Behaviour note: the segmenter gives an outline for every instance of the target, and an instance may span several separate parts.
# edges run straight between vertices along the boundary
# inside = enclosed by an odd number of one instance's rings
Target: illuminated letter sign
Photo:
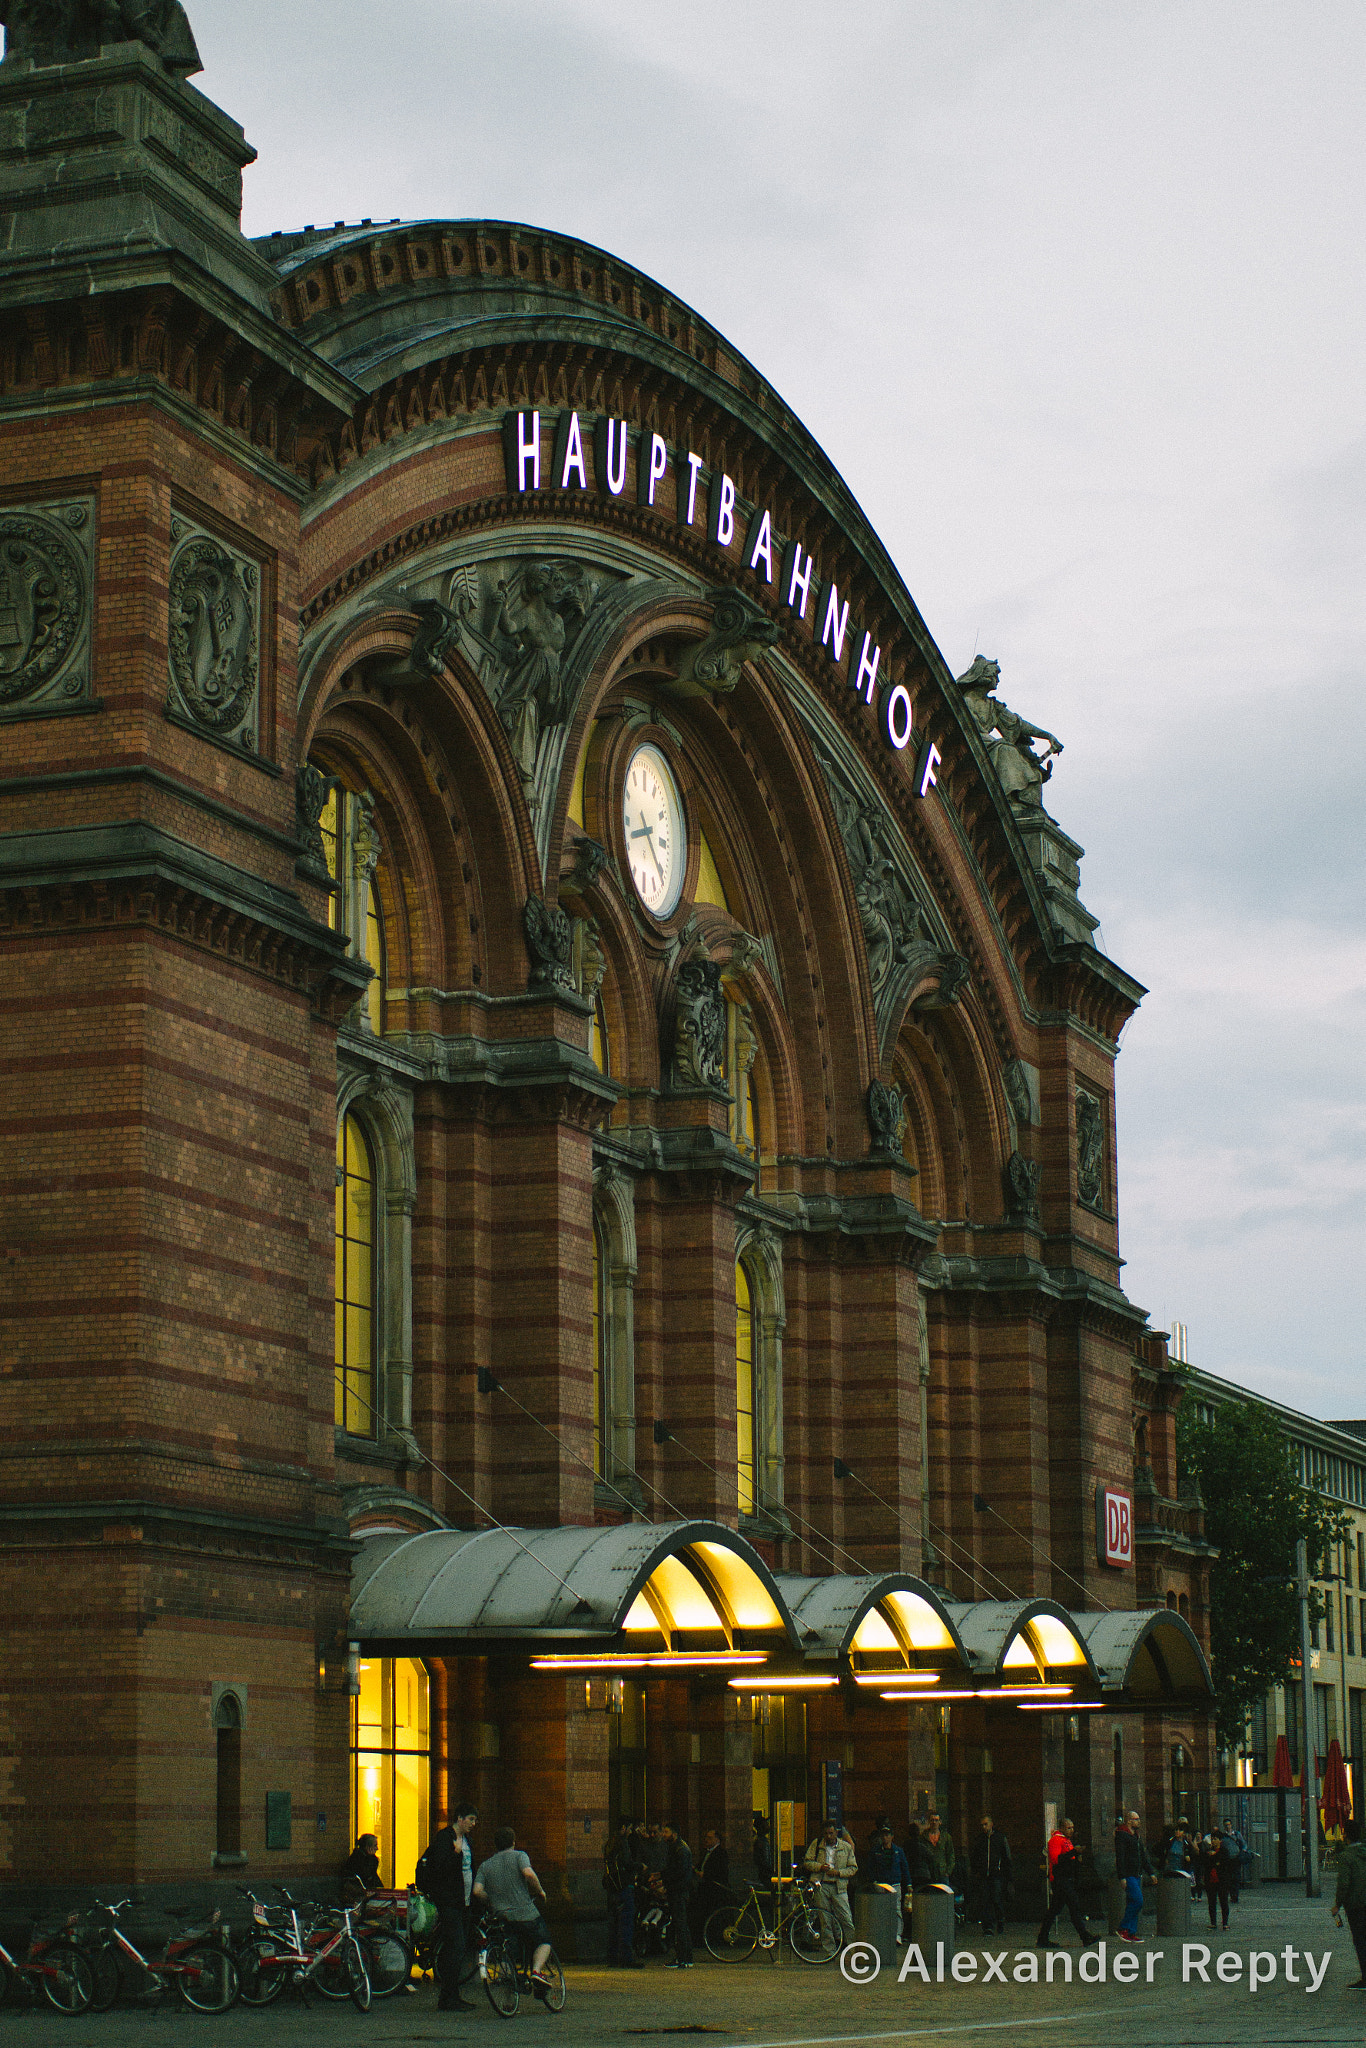
[[[931,787],[937,785],[937,769],[943,760],[940,751],[933,742],[926,742],[917,766],[915,795],[920,798],[924,798]]]
[[[847,599],[840,607],[838,588],[833,582],[827,582],[822,591],[819,606],[818,642],[830,652],[832,660],[838,665],[843,659],[845,638],[848,624],[849,604]]]
[[[882,730],[889,745],[897,751],[904,751],[913,735],[913,705],[910,695],[903,684],[898,683],[885,693],[881,707]]]
[[[1132,1499],[1129,1494],[1106,1486],[1102,1483],[1096,1488],[1097,1557],[1101,1563],[1115,1569],[1126,1569],[1134,1563],[1134,1524]]]
[[[762,561],[765,582],[771,586],[773,578],[772,539],[770,514],[766,508],[761,514],[756,510],[751,521],[746,548],[746,564],[749,569],[756,570]]]
[[[854,688],[869,704],[873,703],[880,659],[880,646],[873,643],[871,633],[866,630],[862,634],[861,646],[854,675],[851,680]]]
[[[686,491],[679,493],[678,507],[680,523],[689,527],[693,525],[699,473],[703,466],[702,458],[689,450],[684,457],[688,470],[688,481]]]
[[[581,429],[577,410],[561,415],[557,430],[553,477],[554,485],[561,490],[570,488],[571,472],[577,472],[577,487],[586,491],[589,486]]]
[[[509,413],[504,422],[504,435],[506,474],[511,487],[518,493],[540,490],[540,411]]]
[[[734,537],[735,521],[736,488],[732,479],[723,472],[713,476],[710,497],[710,536],[719,547],[729,548]]]
[[[640,437],[638,452],[638,471],[637,494],[639,503],[654,507],[656,486],[665,476],[668,460],[666,443],[656,431]]]
[[[627,447],[628,433],[626,421],[600,417],[596,423],[594,432],[595,466],[600,489],[609,496],[620,497],[624,492],[627,474]]]
[[[800,542],[794,540],[789,543],[784,560],[783,576],[785,591],[783,602],[790,608],[795,608],[799,618],[804,620],[814,568],[814,557],[805,554]]]

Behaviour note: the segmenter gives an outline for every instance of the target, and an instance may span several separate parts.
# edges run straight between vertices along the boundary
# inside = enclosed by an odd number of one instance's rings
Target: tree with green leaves
[[[1206,1537],[1219,1554],[1210,1571],[1210,1636],[1219,1741],[1233,1748],[1241,1742],[1250,1708],[1273,1686],[1285,1682],[1300,1653],[1299,1606],[1294,1582],[1297,1542],[1305,1539],[1311,1564],[1328,1554],[1345,1527],[1345,1519],[1327,1498],[1299,1484],[1292,1447],[1271,1411],[1250,1404],[1224,1403],[1207,1422],[1184,1408],[1178,1413],[1177,1438],[1181,1464],[1197,1479],[1204,1502]],[[1311,1588],[1311,1620],[1318,1620],[1322,1602]]]

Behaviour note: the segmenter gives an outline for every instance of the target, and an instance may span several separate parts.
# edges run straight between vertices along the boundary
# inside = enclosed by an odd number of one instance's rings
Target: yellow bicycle
[[[708,1917],[703,1930],[704,1943],[713,1957],[724,1962],[739,1962],[752,1955],[756,1947],[775,1951],[786,1928],[792,1952],[801,1960],[812,1965],[830,1962],[839,1954],[842,1944],[838,1923],[822,1901],[819,1881],[793,1879],[785,1881],[794,1895],[788,1903],[779,1898],[777,1918],[771,1925],[764,1912],[765,1895],[754,1885],[739,1904],[719,1908]]]

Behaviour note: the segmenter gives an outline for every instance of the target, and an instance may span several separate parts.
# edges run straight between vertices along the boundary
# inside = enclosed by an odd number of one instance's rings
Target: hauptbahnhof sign
[[[886,684],[880,677],[881,649],[868,628],[850,624],[850,607],[833,580],[817,581],[815,560],[798,539],[790,539],[778,560],[770,510],[756,505],[749,519],[743,545],[743,564],[771,590],[777,585],[780,602],[804,622],[816,587],[812,626],[817,645],[838,669],[847,669],[850,686],[876,714],[885,742],[896,752],[906,751],[914,737],[914,703],[904,683]],[[620,418],[598,417],[591,436],[591,456],[578,410],[558,413],[549,463],[545,459],[543,416],[539,410],[509,412],[503,428],[507,486],[514,496],[543,491],[598,491],[612,500],[626,496],[630,474],[628,421]],[[654,509],[661,485],[673,470],[678,522],[691,529],[702,512],[704,459],[691,449],[672,450],[657,431],[638,434],[634,493],[639,504]],[[711,471],[706,490],[705,519],[711,541],[728,554],[737,536],[739,511],[735,481],[723,471]],[[923,799],[937,783],[942,754],[930,741],[919,752],[914,779],[915,794]]]

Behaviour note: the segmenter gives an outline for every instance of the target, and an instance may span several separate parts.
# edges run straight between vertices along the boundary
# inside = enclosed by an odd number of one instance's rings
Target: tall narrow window
[[[606,1021],[601,998],[600,994],[594,998],[593,1009],[589,1024],[589,1038],[588,1047],[589,1055],[600,1072],[606,1076],[611,1073],[610,1052]]]
[[[753,1317],[750,1285],[743,1263],[737,1263],[735,1275],[736,1297],[736,1398],[738,1504],[741,1515],[755,1512],[754,1381],[753,1336]]]
[[[374,971],[362,1002],[364,1014],[376,1036],[384,1033],[384,995],[387,972],[383,916],[377,873],[383,855],[372,794],[333,786],[319,821],[327,867],[334,886],[327,913],[330,926],[350,937],[352,948]]]
[[[216,1753],[216,1852],[221,1855],[235,1855],[241,1851],[241,1714],[238,1701],[232,1693],[226,1692],[220,1697],[215,1713]]]
[[[430,1678],[418,1659],[362,1658],[358,1669],[359,1693],[352,1701],[351,1749],[352,1757],[351,1840],[366,1832],[378,1837],[381,1883],[387,1887],[410,1884],[418,1856],[427,1845],[430,1813]]]
[[[603,1478],[606,1472],[605,1445],[607,1436],[605,1409],[608,1377],[604,1352],[607,1330],[603,1290],[606,1264],[600,1229],[595,1222],[593,1230],[592,1303],[592,1360],[593,1468],[595,1478]]]
[[[375,1436],[375,1175],[370,1145],[356,1118],[347,1114],[338,1129],[336,1160],[334,1322],[334,1417],[336,1425],[354,1436]]]

